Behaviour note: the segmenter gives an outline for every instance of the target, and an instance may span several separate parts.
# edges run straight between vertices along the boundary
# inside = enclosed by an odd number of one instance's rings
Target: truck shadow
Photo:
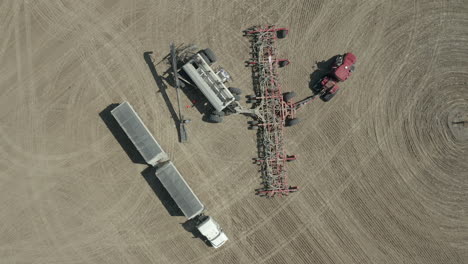
[[[309,88],[311,89],[314,94],[318,93],[319,91],[314,88],[317,83],[324,77],[330,73],[333,64],[336,59],[337,56],[334,56],[329,59],[325,61],[316,62],[316,66],[314,67],[316,70],[310,74]]]
[[[153,167],[148,167],[140,173],[156,195],[159,199],[165,208],[171,216],[184,216],[183,212],[182,212],[178,206],[164,187],[155,174],[157,168]],[[193,238],[200,239],[208,246],[212,246],[211,245],[196,227],[197,225],[197,219],[188,220],[181,224],[184,229],[192,234]]]
[[[184,216],[184,215],[162,184],[156,176],[155,173],[157,168],[152,167],[148,167],[140,173],[141,174],[156,195],[164,206],[171,216]]]
[[[188,232],[190,232],[193,236],[193,238],[200,239],[204,242],[207,246],[212,247],[211,243],[203,236],[197,228],[197,223],[196,219],[190,219],[192,220],[188,220],[180,225]]]
[[[151,56],[152,52],[148,51],[144,52],[143,56],[146,63],[147,63],[150,70],[157,86],[168,108],[175,125],[180,140],[181,136],[180,133],[180,122],[179,117],[172,103],[171,102],[166,90],[168,89],[168,88],[164,82],[164,78],[160,75],[158,73],[151,58]]]
[[[98,114],[109,130],[133,163],[142,164],[146,164],[143,158],[139,152],[120,126],[111,113],[112,110],[120,104],[111,104]]]

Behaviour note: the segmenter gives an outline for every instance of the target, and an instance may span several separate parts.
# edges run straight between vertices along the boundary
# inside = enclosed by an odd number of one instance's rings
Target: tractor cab
[[[345,81],[351,74],[355,69],[356,57],[353,53],[347,53],[343,55],[340,55],[337,57],[332,69],[332,75],[339,81]]]

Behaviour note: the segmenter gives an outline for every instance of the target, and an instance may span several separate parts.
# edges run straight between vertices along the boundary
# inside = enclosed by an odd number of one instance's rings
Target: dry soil
[[[468,263],[468,125],[462,121],[468,121],[468,2],[464,0],[409,0],[225,1],[110,1],[33,1],[3,0],[0,6],[0,263],[376,263]],[[280,72],[284,91],[294,90],[301,98],[309,95],[310,74],[317,69],[316,62],[325,61],[337,54],[350,51],[358,56],[357,70],[330,103],[316,101],[298,112],[302,122],[286,131],[286,149],[300,158],[287,166],[290,182],[301,190],[289,197],[269,199],[254,196],[254,189],[260,186],[258,168],[250,162],[256,155],[255,132],[247,130],[246,117],[234,115],[221,124],[205,123],[196,108],[184,109],[185,116],[193,120],[189,127],[189,143],[181,145],[165,97],[176,103],[175,91],[164,79],[168,66],[165,59],[171,40],[178,45],[193,43],[202,48],[209,47],[217,53],[220,62],[234,77],[233,85],[249,93],[252,89],[250,70],[242,65],[249,56],[249,42],[240,32],[251,25],[268,23],[290,27],[290,35],[279,43],[280,54],[293,62]],[[207,213],[221,224],[230,239],[221,249],[212,249],[183,227],[184,217],[177,214],[145,165],[136,163],[106,112],[107,106],[127,100],[132,104],[208,209]],[[144,56],[144,52],[153,52],[156,69],[154,78]],[[183,95],[183,105],[190,105],[189,99]]]

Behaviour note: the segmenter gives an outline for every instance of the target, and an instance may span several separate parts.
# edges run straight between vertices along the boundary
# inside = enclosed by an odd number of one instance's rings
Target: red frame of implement
[[[260,102],[258,105],[260,110],[258,138],[261,145],[259,152],[259,158],[254,159],[261,169],[263,187],[256,190],[258,195],[270,197],[277,195],[282,196],[298,190],[297,186],[290,186],[288,183],[288,177],[285,169],[286,161],[296,160],[296,155],[286,155],[283,144],[284,130],[287,119],[291,119],[295,117],[296,109],[294,102],[290,101],[286,102],[283,97],[281,84],[279,83],[278,70],[281,61],[289,61],[285,59],[278,59],[277,54],[276,41],[279,35],[283,38],[287,35],[289,29],[283,28],[278,28],[272,25],[256,26],[244,31],[245,36],[249,37],[252,45],[252,57],[247,63],[252,68],[257,84],[255,88],[256,95],[255,99]]]

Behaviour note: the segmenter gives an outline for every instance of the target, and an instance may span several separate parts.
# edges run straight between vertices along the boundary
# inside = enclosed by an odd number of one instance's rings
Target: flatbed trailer
[[[123,102],[111,111],[111,113],[142,156],[149,165],[154,166],[159,163],[168,159],[168,155],[163,150],[131,105],[127,102]]]

